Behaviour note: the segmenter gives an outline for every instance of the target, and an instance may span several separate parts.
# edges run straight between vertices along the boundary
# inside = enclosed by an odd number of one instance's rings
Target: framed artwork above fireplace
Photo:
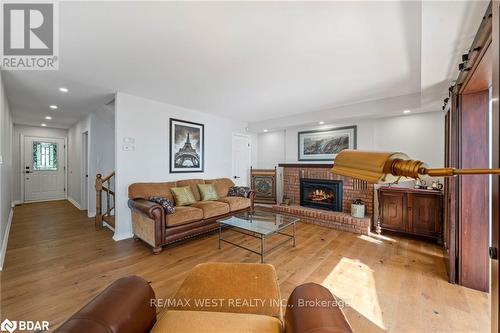
[[[304,131],[298,133],[298,161],[333,161],[339,152],[345,149],[356,149],[357,131],[357,126],[349,126],[347,127],[343,127],[324,130]]]

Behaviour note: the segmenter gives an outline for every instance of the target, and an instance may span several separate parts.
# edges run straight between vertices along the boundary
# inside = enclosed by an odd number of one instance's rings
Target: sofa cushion
[[[170,200],[165,198],[159,197],[154,197],[154,196],[147,199],[150,201],[160,204],[163,208],[166,214],[171,214],[175,213],[175,209],[173,201]]]
[[[232,180],[228,178],[221,178],[217,179],[207,180],[204,182],[207,184],[214,184],[215,187],[217,191],[219,197],[223,197],[227,196],[229,190],[234,184]]]
[[[158,183],[134,183],[129,186],[128,191],[128,195],[130,199],[135,199],[140,198],[147,199],[152,196],[165,198],[173,201],[174,199],[170,189],[177,186],[175,182],[162,182]]]
[[[233,333],[237,332],[246,333],[278,333],[282,332],[282,323],[276,318],[263,315],[236,313],[210,312],[204,311],[187,311],[165,310],[158,316],[157,322],[150,333]]]
[[[250,207],[251,205],[251,201],[249,198],[239,197],[222,197],[224,198],[219,198],[218,201],[224,202],[228,204],[229,204],[230,208],[231,211],[235,211],[245,209]]]
[[[234,186],[230,188],[227,194],[227,196],[240,197],[248,197],[250,192],[250,188],[246,186]]]
[[[273,265],[267,264],[240,263],[203,263],[194,267],[184,281],[174,296],[175,299],[193,299],[189,304],[176,304],[168,308],[172,310],[181,310],[244,313],[271,316],[281,319],[282,315],[280,303],[281,299],[276,272]],[[194,299],[222,299],[223,302],[216,304],[195,304]],[[246,304],[239,306],[229,303],[234,299],[247,300]],[[264,302],[256,304],[250,302],[257,299]]]
[[[205,181],[202,179],[188,179],[186,180],[180,180],[176,182],[178,187],[180,187],[189,186],[194,196],[196,201],[200,201],[201,197],[198,189],[197,184],[205,184]]]
[[[229,204],[223,202],[215,201],[199,201],[189,206],[191,207],[195,207],[200,209],[203,210],[203,218],[206,219],[217,216],[226,214],[230,212],[230,209]]]
[[[189,186],[184,186],[182,187],[177,187],[171,188],[171,191],[175,199],[175,202],[176,206],[184,206],[189,205],[195,202],[196,202],[196,200]]]
[[[219,197],[213,184],[197,184],[201,196],[201,200],[204,201],[210,201],[217,200]]]
[[[186,224],[192,222],[198,221],[203,219],[203,211],[197,208],[189,206],[179,206],[175,208],[175,213],[165,215],[165,219],[166,227],[171,227]]]

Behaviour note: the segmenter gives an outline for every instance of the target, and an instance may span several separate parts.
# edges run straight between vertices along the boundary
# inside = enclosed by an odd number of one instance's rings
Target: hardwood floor
[[[235,262],[258,262],[258,256],[224,243],[222,250],[217,250],[217,236],[213,234],[165,249],[160,255],[152,256],[150,247],[139,241],[129,240],[114,242],[110,230],[94,231],[94,221],[67,201],[21,205],[15,208],[4,268],[1,274],[1,317],[13,320],[50,320],[50,328],[55,328],[114,280],[125,275],[138,274],[151,282],[158,298],[167,298],[172,296],[190,269],[198,263],[214,261]],[[487,294],[447,283],[442,251],[438,246],[414,240],[360,236],[299,222],[297,229],[297,247],[283,246],[267,256],[266,261],[276,267],[283,297],[286,298],[296,285],[310,281],[321,283],[348,304],[345,312],[355,332],[490,332],[489,299]],[[254,240],[245,241],[250,246]],[[240,241],[242,236],[234,235]]]

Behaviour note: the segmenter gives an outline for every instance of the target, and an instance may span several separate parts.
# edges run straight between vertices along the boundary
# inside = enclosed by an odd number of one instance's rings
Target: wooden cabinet
[[[400,192],[393,192],[385,190],[384,191],[380,190],[381,210],[383,213],[381,215],[381,223],[383,219],[383,223],[380,224],[380,226],[385,229],[397,231],[406,231],[406,218],[404,215],[406,203],[406,199],[404,193]]]
[[[440,243],[442,239],[443,221],[443,215],[442,211],[443,203],[443,195],[441,191],[424,190],[420,190],[409,188],[383,187],[379,189],[379,219],[377,223],[377,232],[384,230],[394,231],[409,234],[434,238]]]

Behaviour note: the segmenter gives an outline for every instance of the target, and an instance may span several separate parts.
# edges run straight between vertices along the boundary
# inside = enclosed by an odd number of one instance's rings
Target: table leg
[[[221,249],[221,241],[222,227],[223,226],[219,225],[219,239],[218,243],[219,241],[218,249]]]
[[[264,256],[265,250],[264,246],[265,244],[264,239],[265,241],[264,235],[261,235],[261,263],[264,263]]]
[[[293,226],[293,231],[292,236],[293,234],[292,241],[292,246],[295,247],[296,245],[296,223],[293,223],[292,228]]]

